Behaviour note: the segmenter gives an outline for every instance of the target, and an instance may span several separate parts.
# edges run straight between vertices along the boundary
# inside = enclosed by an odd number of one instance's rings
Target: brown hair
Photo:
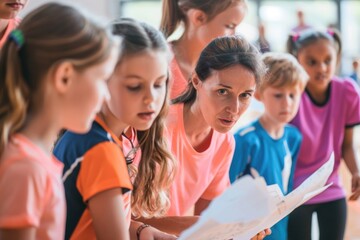
[[[265,53],[262,57],[264,63],[267,69],[267,72],[264,77],[260,85],[257,89],[260,93],[266,88],[270,86],[273,87],[278,88],[286,86],[293,86],[300,85],[302,89],[304,89],[308,80],[308,75],[301,65],[298,62],[295,57],[287,53],[280,53],[268,52],[270,53]]]
[[[232,3],[237,2],[243,2],[246,6],[246,0],[163,0],[162,4],[162,16],[160,25],[160,29],[164,34],[167,39],[177,28],[181,22],[186,23],[186,12],[190,9],[198,9],[204,12],[207,16],[207,20],[209,21],[217,15],[227,9]]]
[[[137,135],[141,151],[141,160],[138,169],[130,168],[132,176],[135,176],[133,192],[132,193],[132,212],[134,216],[153,217],[164,215],[169,207],[170,203],[168,195],[168,191],[173,181],[175,171],[176,163],[168,149],[164,135],[165,121],[169,106],[168,89],[169,79],[167,79],[167,84],[166,98],[159,114],[150,128],[145,131],[138,131]],[[168,54],[170,62],[170,52],[166,41],[163,35],[157,30],[147,24],[136,22],[135,20],[123,18],[112,23],[113,33],[122,37],[123,41],[123,50],[119,62],[128,56],[130,56],[151,50],[154,51],[162,51]]]
[[[2,153],[10,135],[20,130],[23,126],[26,120],[27,116],[35,112],[41,107],[43,86],[44,79],[46,75],[62,62],[67,61],[71,62],[75,68],[79,71],[106,60],[110,54],[113,44],[111,33],[102,26],[96,23],[73,7],[57,3],[47,3],[29,13],[22,21],[18,27],[17,33],[23,35],[24,43],[19,44],[13,37],[14,31],[1,50],[0,61],[0,137],[0,153]]]

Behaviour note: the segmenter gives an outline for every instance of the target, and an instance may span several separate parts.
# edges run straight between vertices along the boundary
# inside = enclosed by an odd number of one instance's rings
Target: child
[[[293,126],[287,124],[296,114],[299,106],[301,94],[305,87],[308,77],[306,73],[298,62],[292,55],[284,53],[268,53],[263,55],[263,60],[268,70],[261,84],[256,90],[255,97],[264,104],[264,113],[256,121],[241,129],[234,135],[236,144],[235,151],[230,170],[230,179],[232,183],[240,176],[249,172],[250,168],[254,168],[259,174],[265,178],[267,184],[278,184],[284,195],[292,190],[292,179],[297,156],[300,148],[301,138],[300,132]],[[271,228],[272,234],[265,239],[287,240],[287,218],[285,218]]]
[[[27,3],[28,0],[21,0],[19,1],[14,1],[16,2],[8,1],[1,1],[0,4],[0,49],[2,48],[8,36],[12,30],[16,28],[20,21],[20,19],[16,18],[16,17],[20,11],[24,8]]]
[[[51,155],[51,149],[59,131],[63,128],[78,132],[86,132],[108,93],[105,81],[111,74],[116,63],[118,50],[109,32],[72,7],[56,3],[48,3],[33,11],[22,21],[17,30],[13,31],[1,52],[0,63],[0,130],[1,137],[0,146],[0,239],[64,239],[65,221],[65,201],[61,176],[63,165]]]
[[[148,25],[139,23],[130,19],[123,19],[112,24],[113,34],[123,37],[123,49],[115,70],[108,83],[111,99],[105,103],[93,124],[89,133],[81,135],[67,131],[58,142],[53,153],[65,163],[64,180],[68,212],[66,231],[66,238],[79,239],[93,239],[97,238],[116,239],[124,239],[115,237],[114,233],[119,227],[119,222],[113,221],[123,214],[127,215],[127,225],[130,229],[131,239],[175,239],[175,237],[161,232],[154,228],[137,221],[131,221],[130,215],[150,217],[163,215],[169,204],[167,192],[173,177],[174,163],[163,138],[164,120],[168,107],[167,97],[168,85],[168,68],[170,56],[166,41],[161,33]],[[142,152],[140,162],[133,162],[135,158],[137,145],[134,141],[135,135],[134,129],[138,130],[137,137]],[[131,150],[124,158],[121,136],[133,146]],[[124,194],[124,202],[121,195],[133,188],[131,207],[129,193]],[[133,181],[133,186],[129,180],[128,167]]]
[[[356,200],[360,194],[360,179],[357,158],[353,144],[353,132],[354,126],[360,124],[360,94],[359,89],[352,80],[340,78],[334,75],[341,53],[341,39],[337,32],[333,30],[326,32],[311,29],[289,37],[288,42],[288,49],[298,60],[309,75],[309,81],[302,96],[298,113],[292,122],[302,133],[303,139],[298,158],[294,176],[294,187],[298,186],[316,169],[329,159],[333,151],[335,155],[335,164],[334,169],[328,180],[332,185],[322,193],[313,198],[290,214],[288,231],[289,239],[311,239],[312,214],[316,211],[319,224],[320,238],[330,240],[343,240],[346,223],[346,205],[345,192],[341,185],[338,170],[342,158],[343,158],[352,176],[352,194],[349,200]]]
[[[243,20],[247,11],[247,7],[246,0],[200,0],[196,1],[192,0],[163,0],[162,18],[160,27],[166,38],[172,35],[177,29],[181,22],[185,30],[179,39],[170,43],[174,56],[170,67],[172,75],[172,84],[170,94],[171,99],[177,97],[185,90],[191,75],[194,69],[201,52],[210,41],[217,37],[231,35],[235,34],[235,29]]]

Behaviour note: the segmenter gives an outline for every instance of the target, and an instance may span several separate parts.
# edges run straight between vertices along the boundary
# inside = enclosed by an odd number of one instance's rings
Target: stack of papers
[[[231,239],[240,240],[248,240],[263,230],[272,226],[302,204],[323,191],[332,184],[325,185],[329,176],[333,170],[334,162],[334,155],[332,154],[329,160],[321,167],[309,177],[297,188],[285,196],[282,193],[278,185],[272,185],[268,186],[262,177],[253,178],[249,176],[242,177],[232,185],[220,196],[213,200],[209,207],[202,213],[197,223],[182,233],[178,240],[227,240]]]

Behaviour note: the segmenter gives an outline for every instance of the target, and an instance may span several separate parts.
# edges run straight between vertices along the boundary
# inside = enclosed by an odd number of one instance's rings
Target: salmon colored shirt
[[[230,185],[229,174],[228,174],[235,147],[235,143],[233,135],[229,133],[222,134],[213,130],[210,146],[204,152],[197,152],[192,146],[187,138],[184,127],[183,117],[183,104],[176,104],[171,106],[167,121],[169,145],[171,147],[172,153],[178,162],[178,168],[174,182],[171,187],[170,196],[171,205],[167,215],[170,216],[181,216],[186,214],[194,205],[200,199],[211,200],[220,195]]]
[[[64,190],[61,178],[63,168],[63,164],[54,158],[47,155],[22,134],[15,134],[10,140],[5,149],[0,161],[0,228],[5,229],[15,229],[32,227],[36,228],[36,239],[47,240],[64,239],[65,225],[65,214],[66,210],[65,201]]]
[[[171,71],[170,80],[170,99],[173,99],[179,96],[187,87],[188,83],[188,79],[186,79],[182,73],[180,68],[175,58],[175,56],[170,63],[170,73]]]
[[[0,38],[0,49],[2,48],[6,41],[8,37],[8,36],[11,32],[13,30],[17,27],[20,22],[20,19],[16,18],[17,19],[10,19],[7,27],[5,30],[5,31],[4,35]]]

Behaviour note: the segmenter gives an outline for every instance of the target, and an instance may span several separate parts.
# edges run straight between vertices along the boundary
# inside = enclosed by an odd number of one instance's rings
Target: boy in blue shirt
[[[236,146],[234,155],[230,169],[230,179],[232,183],[238,178],[245,174],[249,174],[252,167],[266,180],[268,185],[274,184],[278,184],[284,195],[292,190],[292,182],[294,169],[302,138],[300,133],[295,127],[288,124],[295,116],[298,110],[301,96],[309,77],[294,57],[286,53],[267,53],[263,55],[263,60],[268,70],[261,84],[255,93],[255,97],[264,104],[264,113],[256,120],[247,126],[239,130],[235,135]],[[273,240],[287,240],[287,217],[280,221],[271,228],[272,234],[265,239]]]

